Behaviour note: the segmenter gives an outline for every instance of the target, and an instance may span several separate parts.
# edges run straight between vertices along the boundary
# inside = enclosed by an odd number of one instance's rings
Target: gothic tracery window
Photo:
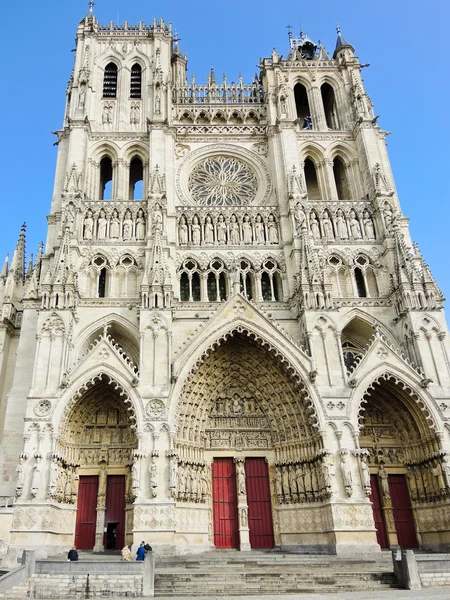
[[[100,162],[100,173],[99,200],[108,200],[112,199],[113,170],[113,166],[111,158],[108,156],[104,156]]]
[[[262,264],[261,287],[262,296],[264,301],[279,301],[282,296],[281,272],[278,266],[274,260],[268,259]]]
[[[189,191],[193,199],[200,204],[212,206],[235,206],[246,205],[252,202],[256,196],[258,185],[257,176],[250,166],[239,159],[227,156],[209,157],[197,164],[189,175],[188,184]]]
[[[337,106],[334,89],[330,84],[324,83],[321,87],[321,93],[325,117],[328,129],[335,130],[339,129],[339,124],[337,112]]]
[[[129,200],[138,200],[143,198],[143,165],[142,161],[139,157],[135,156],[130,163],[130,167],[129,171],[130,175],[129,182]]]
[[[200,270],[197,262],[192,259],[186,259],[183,264],[179,272],[180,280],[180,301],[184,302],[201,301],[200,273]]]
[[[254,271],[253,267],[249,261],[245,259],[240,261],[240,291],[244,296],[250,300],[255,299],[255,280]]]
[[[218,259],[214,259],[210,264],[207,276],[207,289],[208,301],[212,302],[225,300],[227,296],[226,283],[226,271],[223,262]]]

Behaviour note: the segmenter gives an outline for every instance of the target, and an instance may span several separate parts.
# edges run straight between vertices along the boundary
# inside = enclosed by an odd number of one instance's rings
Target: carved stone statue
[[[204,240],[205,244],[210,245],[214,244],[214,228],[211,217],[212,216],[208,215],[206,217],[204,229]]]
[[[328,240],[334,240],[334,236],[333,227],[331,221],[327,212],[325,212],[322,219],[322,224],[324,235],[324,237]]]
[[[188,228],[185,216],[183,214],[180,218],[178,228],[179,245],[187,245],[188,243]]]
[[[85,240],[90,240],[93,238],[94,228],[94,223],[93,214],[91,210],[89,209],[84,220],[84,229],[83,236]]]
[[[36,462],[33,471],[31,487],[31,495],[32,497],[36,497],[38,493],[39,489],[41,470],[40,459],[41,461],[40,456],[36,457]]]
[[[163,232],[162,231],[163,224],[163,220],[161,208],[159,204],[155,203],[153,210],[152,217],[152,224],[153,232],[154,234]]]
[[[357,219],[356,214],[354,210],[352,210],[351,209],[349,222],[351,234],[353,239],[357,240],[362,238],[361,228],[358,220]]]
[[[350,468],[347,462],[347,455],[343,454],[341,456],[341,470],[343,481],[345,491],[347,496],[351,498],[353,491],[352,480],[352,476]]]
[[[144,240],[146,235],[146,222],[144,213],[142,209],[139,209],[137,214],[136,223],[136,239],[139,240]]]
[[[152,460],[149,471],[150,471],[150,481],[151,495],[154,499],[157,495],[157,489],[158,485],[157,476],[157,467],[156,463]]]
[[[19,497],[22,495],[24,483],[24,475],[25,477],[24,467],[23,462],[24,464],[24,457],[20,455],[18,466],[17,464],[16,471],[17,475],[16,492],[16,496]]]
[[[123,223],[123,240],[129,240],[132,238],[133,228],[133,222],[131,218],[131,213],[128,209],[125,213]]]
[[[179,496],[183,495],[186,489],[185,484],[185,470],[184,466],[181,462],[178,466],[178,482]]]
[[[369,468],[367,462],[367,456],[361,454],[360,459],[361,483],[365,493],[369,497],[371,493],[371,488],[370,475]]]
[[[227,241],[227,229],[226,224],[224,218],[222,214],[220,214],[218,218],[217,227],[217,241],[219,245],[226,245]]]
[[[298,202],[295,207],[294,215],[295,227],[297,235],[300,236],[303,231],[306,227],[306,217],[305,212],[302,205]]]
[[[99,213],[98,222],[97,237],[100,241],[106,239],[107,233],[107,220],[105,212],[102,208]]]
[[[170,472],[170,477],[169,486],[171,490],[172,495],[176,495],[176,493],[178,485],[178,468],[177,461],[175,457],[171,457],[169,466]]]
[[[363,219],[364,227],[367,239],[371,240],[375,240],[375,236],[374,225],[372,219],[367,209],[365,209],[363,215]]]
[[[253,237],[252,226],[250,222],[250,219],[248,215],[245,215],[243,221],[242,228],[243,236],[243,240],[244,244],[249,245],[251,245],[253,241]]]
[[[333,486],[333,478],[335,474],[335,467],[333,462],[326,457],[324,457],[322,463],[322,473],[324,485],[327,490],[331,490]]]
[[[317,218],[317,217],[314,211],[311,211],[310,216],[310,227],[311,233],[314,239],[320,239],[321,235],[319,225]]]
[[[268,234],[268,242],[271,244],[279,244],[278,228],[273,214],[270,214],[268,218],[267,226]]]
[[[49,497],[56,498],[57,494],[57,485],[59,472],[58,463],[58,457],[54,456],[51,461],[50,465],[49,488]]]
[[[388,480],[388,476],[385,470],[383,465],[382,465],[379,470],[380,485],[381,491],[382,496],[386,496],[389,497],[390,495],[389,485]]]
[[[109,237],[112,239],[118,239],[120,236],[120,222],[118,217],[118,213],[117,209],[114,209],[112,213],[111,219],[110,222],[110,230]]]
[[[200,245],[201,241],[201,227],[197,216],[196,214],[193,218],[192,229],[192,241],[193,245]]]
[[[236,466],[237,468],[238,495],[245,495],[246,493],[246,479],[244,465],[242,462],[238,462]]]
[[[336,215],[336,221],[335,219],[336,227],[336,232],[337,236],[341,239],[348,239],[348,233],[347,224],[342,209],[338,209]]]
[[[262,218],[260,214],[259,213],[256,217],[255,226],[255,241],[260,244],[264,244],[265,242],[264,224]]]
[[[281,467],[276,467],[275,476],[275,482],[277,495],[280,497],[283,495],[282,478],[281,472],[280,471]]]
[[[230,225],[230,241],[231,245],[236,245],[240,244],[240,240],[239,225],[238,225],[236,216],[234,214],[231,216]]]

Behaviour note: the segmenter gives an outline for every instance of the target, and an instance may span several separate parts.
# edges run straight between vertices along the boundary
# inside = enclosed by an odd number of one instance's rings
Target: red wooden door
[[[106,501],[105,526],[106,531],[105,534],[104,545],[106,549],[120,549],[124,547],[125,531],[125,475],[109,475],[107,478]]]
[[[404,475],[389,475],[388,478],[390,494],[392,499],[393,513],[397,534],[398,540],[400,547],[410,549],[418,546],[408,490],[406,479]]]
[[[370,500],[372,503],[373,516],[376,529],[377,541],[381,548],[388,548],[388,543],[381,500],[377,477],[376,475],[370,475],[371,483],[371,493]]]
[[[96,508],[97,504],[98,476],[80,476],[79,485],[77,509],[76,529],[75,536],[75,544],[78,549],[93,549],[95,544],[95,537],[96,519],[97,513]]]
[[[214,543],[217,548],[239,548],[239,537],[237,507],[237,501],[236,478],[235,466],[232,458],[215,458],[212,465],[213,512],[214,532]]]
[[[264,458],[246,458],[245,463],[246,485],[248,508],[248,520],[250,540],[250,544],[252,548],[274,548],[274,542],[269,480],[267,464]]]

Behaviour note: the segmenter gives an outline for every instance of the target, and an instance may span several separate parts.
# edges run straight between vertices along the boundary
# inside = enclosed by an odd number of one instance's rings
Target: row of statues
[[[65,463],[58,455],[52,455],[49,470],[48,487],[46,491],[46,497],[55,500],[59,503],[68,503],[73,504],[77,501],[79,481],[78,470],[78,465]],[[34,463],[31,469],[31,483],[29,491],[31,498],[36,498],[39,494],[41,487],[45,478],[42,466],[42,455],[36,454],[34,458]],[[15,493],[18,498],[26,494],[25,485],[25,464],[28,459],[27,455],[22,453],[19,458],[19,462],[16,469],[17,477],[16,488]]]
[[[277,463],[275,467],[275,483],[277,496],[280,504],[303,503],[318,502],[331,497],[334,485],[333,480],[335,473],[335,467],[333,463],[327,455],[317,457],[310,461],[300,462]]]
[[[300,236],[304,231],[309,231],[313,238],[317,240],[321,239],[329,241],[342,240],[356,241],[365,239],[370,240],[376,240],[374,222],[367,208],[359,212],[352,208],[347,215],[340,207],[333,216],[327,208],[319,215],[316,210],[312,210],[307,213],[301,203],[297,203],[293,212],[295,235]]]
[[[177,461],[176,457],[170,458],[170,492],[173,497],[181,501],[188,502],[205,503],[210,495],[210,474],[209,470],[203,462],[181,461]]]
[[[425,502],[436,501],[450,496],[450,467],[447,456],[438,457],[426,460],[419,464],[409,466],[407,472],[411,497],[414,502]]]
[[[146,234],[146,222],[145,213],[141,207],[134,218],[130,209],[126,209],[123,215],[119,215],[118,209],[114,208],[108,217],[105,210],[102,208],[96,216],[91,209],[88,209],[83,220],[83,240],[121,240],[125,241],[130,240],[135,240],[140,241],[145,240]]]
[[[197,214],[190,218],[182,214],[178,221],[178,241],[180,246],[221,245],[246,245],[250,246],[254,244],[269,245],[279,243],[278,225],[274,216],[271,212],[266,219],[259,213],[253,218],[249,214],[245,214],[241,220],[234,212],[230,217],[219,214],[216,218],[208,213],[203,220]]]

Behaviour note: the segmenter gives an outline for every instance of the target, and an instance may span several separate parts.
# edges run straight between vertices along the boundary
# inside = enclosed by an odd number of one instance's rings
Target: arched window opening
[[[341,336],[342,350],[345,364],[348,372],[355,367],[359,360],[363,355],[365,349],[376,330],[368,323],[357,317],[356,317],[349,322],[343,330]]]
[[[219,300],[221,301],[227,299],[226,282],[225,273],[221,272],[219,276]]]
[[[104,74],[103,89],[103,98],[116,98],[117,94],[117,88],[118,70],[117,65],[111,62],[105,68]]]
[[[142,161],[139,157],[134,157],[130,164],[129,196],[129,200],[141,200],[143,197],[142,193],[143,189],[143,166]]]
[[[201,296],[200,279],[199,273],[195,272],[192,276],[192,297],[193,301],[199,302],[201,300]]]
[[[308,96],[306,87],[299,83],[294,86],[294,96],[296,108],[297,118],[298,116],[299,124],[301,129],[311,129],[311,114],[309,105]]]
[[[112,200],[112,189],[113,169],[112,162],[111,158],[106,156],[101,160],[100,165],[100,181],[99,200]]]
[[[321,91],[322,99],[327,127],[332,130],[336,130],[339,129],[339,124],[337,116],[337,108],[334,90],[332,86],[325,82],[321,87]]]
[[[134,64],[131,69],[130,90],[130,98],[141,98],[142,78],[142,67],[138,64]]]
[[[208,301],[213,302],[218,301],[217,294],[218,289],[216,276],[215,274],[210,272],[208,275],[207,282],[207,289]]]
[[[306,158],[304,165],[304,169],[305,179],[307,190],[309,200],[320,200],[321,196],[318,182],[316,169],[313,162],[310,158]]]
[[[339,157],[336,157],[333,162],[333,170],[336,186],[338,198],[340,200],[346,200],[350,199],[350,195],[347,178],[345,165]]]
[[[98,297],[101,298],[105,298],[106,296],[106,290],[107,272],[107,268],[103,267],[100,272],[98,282]]]
[[[367,292],[363,273],[359,267],[356,267],[354,270],[356,284],[358,297],[367,297]]]
[[[273,288],[274,300],[278,302],[281,298],[281,292],[282,288],[281,277],[280,273],[276,272],[273,277]]]
[[[187,273],[183,272],[181,275],[180,282],[180,301],[184,302],[188,302],[190,297],[190,293],[189,278]]]
[[[250,273],[241,273],[240,280],[240,291],[247,299],[252,300],[254,299],[253,284],[252,278]]]
[[[262,296],[264,301],[271,301],[272,297],[271,282],[269,274],[267,272],[263,272],[261,278],[261,286]]]
[[[375,274],[372,268],[368,268],[366,271],[366,278],[369,296],[372,298],[374,298],[378,297],[379,293],[378,287]]]

